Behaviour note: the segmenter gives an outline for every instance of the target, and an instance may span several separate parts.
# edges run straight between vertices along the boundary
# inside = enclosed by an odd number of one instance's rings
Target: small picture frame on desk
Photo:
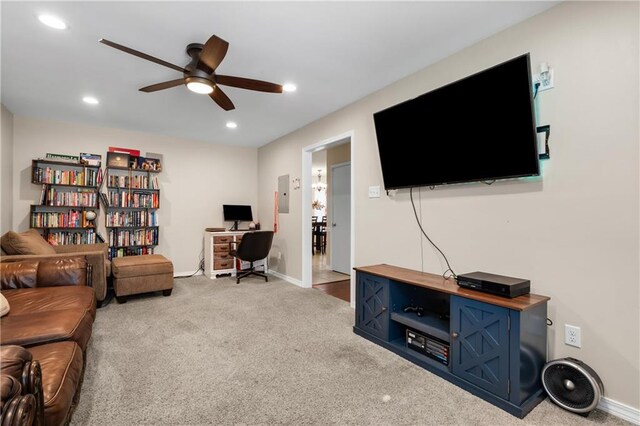
[[[119,167],[128,168],[129,166],[130,154],[126,153],[114,152],[107,152],[107,167]]]

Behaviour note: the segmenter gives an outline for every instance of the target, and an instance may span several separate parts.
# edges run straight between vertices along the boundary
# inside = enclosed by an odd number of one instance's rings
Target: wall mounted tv
[[[469,182],[486,182],[502,179],[540,175],[529,52],[374,114],[374,120],[385,190]]]

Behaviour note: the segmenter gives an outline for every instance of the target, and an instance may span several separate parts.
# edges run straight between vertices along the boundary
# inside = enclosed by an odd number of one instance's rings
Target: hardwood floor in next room
[[[328,263],[327,255],[317,254],[312,256],[312,287],[327,294],[349,302],[350,302],[350,277],[349,275],[333,271]]]

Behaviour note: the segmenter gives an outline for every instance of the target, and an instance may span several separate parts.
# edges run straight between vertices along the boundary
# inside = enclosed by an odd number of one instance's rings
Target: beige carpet
[[[595,411],[587,419],[566,411],[545,400],[522,421],[353,333],[354,311],[343,301],[313,289],[303,289],[274,278],[267,283],[258,278],[246,279],[239,284],[229,277],[213,281],[200,276],[176,280],[173,293],[169,298],[157,294],[135,297],[121,305],[114,302],[99,310],[88,350],[87,367],[79,404],[72,418],[72,425],[519,425],[626,424],[617,418]]]

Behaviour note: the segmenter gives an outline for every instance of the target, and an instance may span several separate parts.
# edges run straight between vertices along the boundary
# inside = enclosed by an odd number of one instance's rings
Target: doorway
[[[303,257],[303,287],[312,287],[350,303],[353,299],[353,289],[351,273],[353,261],[353,217],[352,188],[353,132],[345,134],[323,141],[303,149],[303,172],[302,176],[303,200]],[[318,228],[312,225],[312,216],[318,221],[322,221],[322,216],[326,216],[326,232],[325,236],[315,235],[313,230]],[[316,237],[325,238],[324,244],[318,245]],[[318,211],[318,207],[325,208]]]

